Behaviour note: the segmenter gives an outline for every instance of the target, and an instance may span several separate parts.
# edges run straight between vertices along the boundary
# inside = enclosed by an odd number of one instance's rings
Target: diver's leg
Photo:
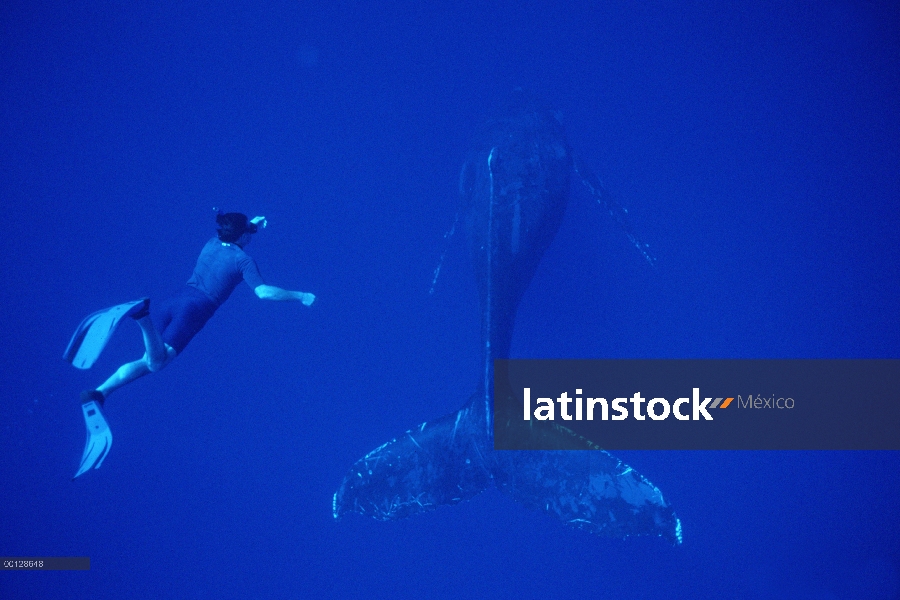
[[[164,343],[149,314],[148,314],[136,320],[142,331],[146,353],[145,358],[147,361],[150,371],[157,371],[169,363],[169,347]]]
[[[124,364],[97,389],[105,399],[113,392],[127,384],[151,372],[148,362],[144,357],[139,360]]]
[[[123,365],[96,390],[105,398],[118,389],[139,378],[162,369],[175,357],[176,351],[170,346],[164,343],[159,332],[148,314],[135,319],[142,330],[146,352],[141,359]]]

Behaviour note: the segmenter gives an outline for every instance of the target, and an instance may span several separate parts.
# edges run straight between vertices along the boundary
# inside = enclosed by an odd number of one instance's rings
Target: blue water
[[[0,572],[1,598],[698,598],[883,599],[900,598],[900,452],[630,452],[617,454],[659,487],[684,523],[684,545],[674,549],[658,539],[609,540],[574,531],[491,490],[459,506],[388,524],[353,515],[334,522],[331,496],[355,459],[406,429],[461,407],[478,382],[480,356],[477,293],[462,234],[454,236],[433,297],[427,291],[456,209],[458,174],[475,131],[516,85],[528,88],[559,110],[572,145],[625,207],[659,260],[651,269],[584,190],[574,185],[569,211],[521,306],[512,355],[520,357],[900,358],[900,13],[893,2],[548,2],[483,3],[109,2],[4,2],[0,10],[0,191],[2,220],[0,391],[0,555],[90,556],[90,572]],[[142,352],[138,327],[125,322],[93,370],[79,373],[60,357],[79,319],[100,308],[145,295],[160,300],[183,285],[203,244],[213,233],[213,206],[267,216],[271,224],[248,248],[270,284],[316,293],[315,306],[261,301],[242,285],[172,366],[113,395],[105,410],[116,439],[103,467],[71,483],[85,441],[77,394]]]

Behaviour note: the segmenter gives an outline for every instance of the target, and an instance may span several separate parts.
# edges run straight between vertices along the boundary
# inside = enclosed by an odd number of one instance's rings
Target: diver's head
[[[249,222],[247,216],[241,213],[225,213],[217,215],[216,220],[218,238],[223,242],[230,243],[234,243],[242,247],[249,243],[251,234],[256,233],[258,228],[256,224]]]

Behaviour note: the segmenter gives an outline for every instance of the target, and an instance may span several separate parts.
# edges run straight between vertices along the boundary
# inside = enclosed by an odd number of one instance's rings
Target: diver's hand
[[[250,223],[256,225],[260,228],[265,228],[267,225],[267,219],[263,216],[257,216],[250,220]]]
[[[301,301],[304,305],[308,307],[312,305],[316,298],[314,294],[310,293],[303,293]]]

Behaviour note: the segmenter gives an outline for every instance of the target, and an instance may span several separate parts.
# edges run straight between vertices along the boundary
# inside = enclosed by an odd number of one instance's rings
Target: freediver
[[[81,392],[82,407],[88,431],[88,439],[81,465],[76,477],[92,467],[98,468],[111,444],[111,434],[100,410],[111,393],[143,376],[163,369],[180,353],[226,300],[241,281],[245,281],[261,300],[301,301],[306,306],[312,305],[316,297],[311,293],[285,290],[265,283],[254,260],[244,250],[254,234],[267,225],[266,217],[258,216],[251,219],[241,213],[217,214],[217,236],[209,240],[201,251],[192,275],[180,292],[159,305],[151,315],[149,297],[92,314],[82,323],[65,353],[65,358],[80,368],[87,368],[96,360],[120,319],[129,315],[141,328],[145,349],[145,355],[138,360],[124,364],[96,389]]]

